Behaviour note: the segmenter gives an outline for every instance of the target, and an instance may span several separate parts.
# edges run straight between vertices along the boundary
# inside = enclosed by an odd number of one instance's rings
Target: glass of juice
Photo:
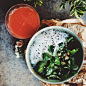
[[[8,11],[6,14],[5,19],[5,24],[8,31],[11,35],[19,39],[26,39],[31,37],[38,31],[40,24],[40,19],[38,14],[36,10],[31,6],[27,4],[19,4],[12,6]]]

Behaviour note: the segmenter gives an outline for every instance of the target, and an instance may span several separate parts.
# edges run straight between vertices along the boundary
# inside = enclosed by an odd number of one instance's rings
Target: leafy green
[[[86,0],[62,0],[62,2],[61,2],[59,7],[60,11],[62,8],[65,9],[65,5],[67,2],[70,6],[70,15],[71,17],[74,13],[76,17],[79,17],[85,14],[83,13],[86,12]],[[29,1],[32,6],[33,3],[36,8],[36,4],[37,5],[41,6],[43,3],[43,1],[41,0],[23,0],[25,1]],[[77,11],[75,11],[80,9],[82,12],[82,13]]]
[[[67,48],[68,44],[69,44],[74,41],[73,37],[68,37],[67,39],[66,37],[66,41],[68,42],[64,43],[66,45],[62,45],[64,44],[62,42],[58,44],[59,49],[57,50],[55,51],[57,51],[55,56],[53,55],[55,47],[56,46],[50,45],[48,48],[49,53],[42,53],[43,60],[38,62],[34,68],[37,73],[44,77],[48,79],[52,79],[63,80],[67,78],[71,74],[71,70],[73,75],[77,73],[78,67],[79,69],[78,65],[75,64],[75,57],[74,57],[76,53],[77,51],[78,53],[79,48],[73,49],[72,50],[68,49]],[[68,59],[64,59],[67,58],[68,57]],[[60,49],[61,48],[63,49]]]
[[[51,44],[48,48],[48,50],[51,54],[52,56],[54,51],[54,46],[52,45]]]
[[[61,2],[60,9],[61,7],[60,11],[63,7],[63,5],[64,7],[66,3],[69,3],[70,7],[70,15],[71,17],[74,13],[76,17],[79,17],[85,14],[83,13],[86,12],[86,1],[84,0],[64,0]],[[79,10],[81,11],[78,11]]]
[[[50,67],[54,68],[52,67],[54,67],[54,63],[50,63]]]
[[[78,65],[74,64],[75,65],[71,65],[72,70],[77,70],[78,69]]]
[[[31,3],[29,4],[34,4],[35,8],[36,6],[37,5],[41,6],[43,4],[42,0],[23,0],[25,1],[29,1]]]
[[[68,38],[66,38],[67,40],[67,42],[69,42],[74,38],[72,37]]]
[[[69,75],[69,71],[63,76],[66,77]]]
[[[55,64],[60,65],[60,59],[58,58],[55,59]]]
[[[39,61],[36,65],[34,69],[40,73],[43,73],[44,69],[44,68],[47,64],[47,62],[45,61]]]
[[[50,60],[50,55],[47,53],[43,53],[42,55],[44,60],[47,60],[45,61]]]
[[[47,77],[49,78],[48,79],[52,78],[56,78],[60,80],[62,79],[58,76],[56,75],[51,75]]]
[[[73,71],[73,74],[76,75],[79,73],[77,71]]]
[[[73,55],[78,51],[78,48],[71,50],[66,50],[69,52]]]
[[[47,73],[46,75],[50,75],[53,71],[53,70],[54,69],[50,68]]]
[[[74,63],[75,65],[75,57],[70,57],[70,59],[73,65]]]
[[[61,43],[58,44],[59,47],[63,45],[62,41]]]

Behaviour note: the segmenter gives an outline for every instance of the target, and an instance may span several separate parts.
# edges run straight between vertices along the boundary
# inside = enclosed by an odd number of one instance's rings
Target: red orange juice
[[[5,18],[5,22],[7,29],[11,35],[17,38],[22,39],[30,38],[32,36],[37,32],[40,24],[40,19],[38,14],[36,10],[32,7],[26,4],[18,4],[16,5],[15,5],[9,9],[7,13]]]

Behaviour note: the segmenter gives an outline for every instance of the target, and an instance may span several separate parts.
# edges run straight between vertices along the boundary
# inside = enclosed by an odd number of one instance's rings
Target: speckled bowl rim
[[[65,31],[63,30],[70,32],[68,33],[72,33],[79,41],[81,45],[83,51],[83,55],[82,59],[83,57],[81,64],[81,65],[78,71],[79,72],[83,64],[84,58],[84,48],[82,43],[79,37],[71,30],[65,27],[59,26],[48,26],[50,27],[46,27],[40,30],[36,33],[35,33],[29,42],[27,46],[26,51],[25,57],[27,65],[31,73],[37,78],[42,81],[46,83],[53,84],[58,84],[66,82],[73,78],[75,75],[74,75],[67,79],[63,81],[57,82],[53,82],[55,81],[54,79],[52,83],[52,80],[50,80],[44,79],[35,72],[32,67],[30,63],[29,56],[29,49],[31,44],[36,36],[40,34],[41,32],[52,29],[62,30]],[[57,80],[56,79],[56,81],[57,81]]]

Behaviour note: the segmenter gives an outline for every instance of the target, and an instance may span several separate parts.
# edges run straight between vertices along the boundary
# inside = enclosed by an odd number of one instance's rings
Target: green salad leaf
[[[74,64],[72,65],[71,66],[72,70],[77,70],[78,69],[78,65]]]
[[[62,43],[62,42],[58,44],[59,48],[56,53],[56,55],[53,55],[55,47],[56,46],[50,45],[48,48],[49,53],[45,52],[46,53],[42,53],[43,60],[38,62],[34,68],[35,71],[40,75],[46,78],[47,79],[51,79],[64,80],[68,77],[70,77],[68,76],[72,73],[73,75],[77,73],[77,71],[79,68],[77,64],[75,62],[75,58],[76,60],[75,55],[78,51],[79,49],[80,48],[72,49],[73,50],[67,49],[67,45],[71,43],[71,41],[72,43],[74,39],[72,38],[74,37],[70,37],[66,38],[67,43],[66,41],[66,43]],[[63,45],[64,44],[66,45]]]
[[[69,42],[74,38],[72,37],[68,38],[66,38],[67,42]]]
[[[51,54],[52,56],[54,51],[54,46],[52,45],[51,44],[48,48],[48,50]]]
[[[48,53],[44,53],[42,55],[44,60],[46,60],[44,61],[50,60],[50,55]]]
[[[60,65],[60,59],[58,58],[55,59],[55,64]]]
[[[78,48],[71,50],[66,50],[69,52],[74,55],[78,50],[80,48]]]
[[[53,72],[53,68],[49,68],[49,69],[46,75],[49,75]]]
[[[41,73],[45,72],[44,71],[44,69],[47,64],[47,62],[45,61],[39,61],[36,65],[34,69],[38,72]]]

